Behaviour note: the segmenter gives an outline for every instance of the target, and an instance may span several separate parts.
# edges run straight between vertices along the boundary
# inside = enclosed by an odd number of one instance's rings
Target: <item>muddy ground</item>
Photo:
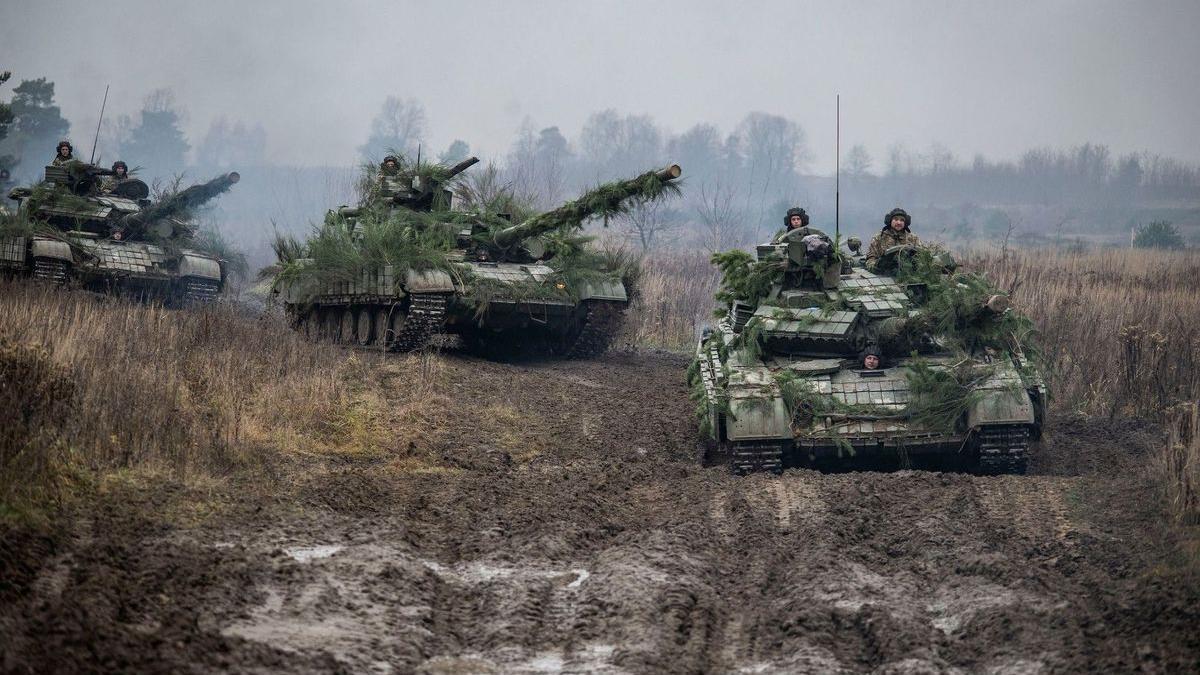
[[[4,672],[608,672],[1195,672],[1200,666],[1200,593],[1169,568],[1154,489],[1140,467],[1160,439],[1153,427],[1060,418],[1028,477],[990,477],[922,472],[824,474],[801,470],[740,478],[699,464],[695,426],[678,355],[622,352],[594,361],[500,364],[456,354],[385,359],[375,389],[388,400],[418,371],[434,372],[436,383],[425,406],[397,405],[395,425],[426,425],[378,453],[263,461],[277,489],[240,486],[236,477],[206,486],[133,477],[112,482],[77,513],[70,531],[56,539],[29,539],[0,590],[0,666]]]

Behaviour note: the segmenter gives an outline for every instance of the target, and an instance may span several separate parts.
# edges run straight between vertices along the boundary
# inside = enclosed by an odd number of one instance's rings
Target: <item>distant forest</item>
[[[936,143],[921,151],[895,144],[880,158],[845,137],[840,188],[840,224],[843,234],[869,236],[882,225],[882,214],[898,204],[913,213],[915,228],[929,238],[962,244],[1003,240],[1014,245],[1128,244],[1133,231],[1155,221],[1172,223],[1192,246],[1200,243],[1200,166],[1149,153],[1116,155],[1099,142],[1066,148],[1030,148],[1013,160],[963,159]],[[684,167],[683,197],[674,202],[635,210],[609,227],[636,248],[687,247],[712,251],[753,244],[777,230],[789,205],[806,207],[815,227],[834,229],[835,184],[831,175],[813,175],[806,130],[785,116],[750,111],[734,129],[723,130],[702,122],[678,134],[665,129],[649,116],[606,110],[592,114],[574,138],[528,119],[517,129],[508,151],[469,171],[469,180],[495,180],[541,208],[550,208],[600,181],[631,175],[675,161]],[[205,136],[190,140],[180,128],[185,114],[167,88],[149,93],[139,114],[106,119],[99,137],[99,154],[106,162],[121,157],[150,183],[181,173],[198,180],[235,167],[244,178],[206,217],[254,254],[264,252],[272,228],[302,233],[330,207],[354,201],[355,167],[287,167],[267,163],[268,134],[261,123],[222,117],[212,121]],[[34,180],[69,126],[54,103],[54,82],[27,79],[13,89],[11,104],[0,104],[0,168],[10,170],[14,180]],[[365,166],[392,150],[452,163],[471,154],[470,139],[457,139],[444,149],[430,148],[426,140],[431,129],[424,106],[415,98],[387,97],[356,150]],[[90,147],[77,132],[77,154]]]

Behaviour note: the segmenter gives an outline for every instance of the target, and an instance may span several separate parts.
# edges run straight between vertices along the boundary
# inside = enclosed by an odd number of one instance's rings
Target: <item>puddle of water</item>
[[[343,550],[345,547],[341,545],[318,545],[319,546],[285,548],[284,552],[295,560],[302,563],[308,562],[312,560],[330,557]]]
[[[590,572],[584,569],[576,569],[571,571],[577,575],[577,578],[568,584],[567,588],[579,588],[585,580],[586,580],[591,576]]]

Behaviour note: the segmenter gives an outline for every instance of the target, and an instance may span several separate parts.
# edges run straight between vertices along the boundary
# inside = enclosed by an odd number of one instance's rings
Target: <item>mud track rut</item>
[[[590,361],[499,364],[448,354],[439,363],[455,420],[437,432],[438,470],[401,472],[378,462],[349,462],[314,473],[297,491],[298,509],[247,496],[194,528],[166,524],[155,514],[189,497],[172,487],[117,490],[100,501],[22,601],[0,612],[4,672],[276,672],[1051,672],[1096,670],[1191,670],[1197,665],[1200,616],[1194,591],[1157,581],[1151,572],[1153,544],[1141,522],[1146,486],[1129,477],[1154,438],[1142,428],[1089,430],[1065,421],[1028,476],[983,477],[925,472],[822,474],[805,470],[740,478],[699,465],[696,434],[678,357],[628,353]],[[530,421],[505,442],[480,434],[474,416],[515,409]],[[1103,472],[1086,470],[1103,454]]]

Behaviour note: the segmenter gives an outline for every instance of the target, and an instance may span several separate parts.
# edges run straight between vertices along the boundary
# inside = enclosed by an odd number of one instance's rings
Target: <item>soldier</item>
[[[873,268],[875,264],[888,248],[901,245],[920,246],[919,238],[910,231],[911,217],[903,209],[896,207],[884,216],[884,226],[881,232],[874,237],[870,243],[866,258],[867,268]]]
[[[395,175],[399,172],[399,161],[397,157],[392,155],[388,155],[383,160],[380,166],[380,175],[390,176]]]
[[[73,148],[70,142],[66,140],[61,140],[56,147],[56,155],[52,161],[52,165],[57,166],[63,165],[69,161],[73,160]]]
[[[777,243],[781,241],[790,233],[798,229],[802,229],[806,231],[798,236],[803,236],[808,233],[807,229],[810,221],[809,216],[803,208],[797,207],[792,207],[786,212],[784,220],[785,228],[775,235],[774,240]]]
[[[878,370],[882,365],[882,352],[877,345],[871,344],[862,353],[862,367],[866,370]]]
[[[118,160],[112,164],[111,168],[112,172],[112,176],[106,176],[102,181],[100,188],[102,193],[111,193],[120,182],[128,178],[128,170],[127,165],[124,161]]]

